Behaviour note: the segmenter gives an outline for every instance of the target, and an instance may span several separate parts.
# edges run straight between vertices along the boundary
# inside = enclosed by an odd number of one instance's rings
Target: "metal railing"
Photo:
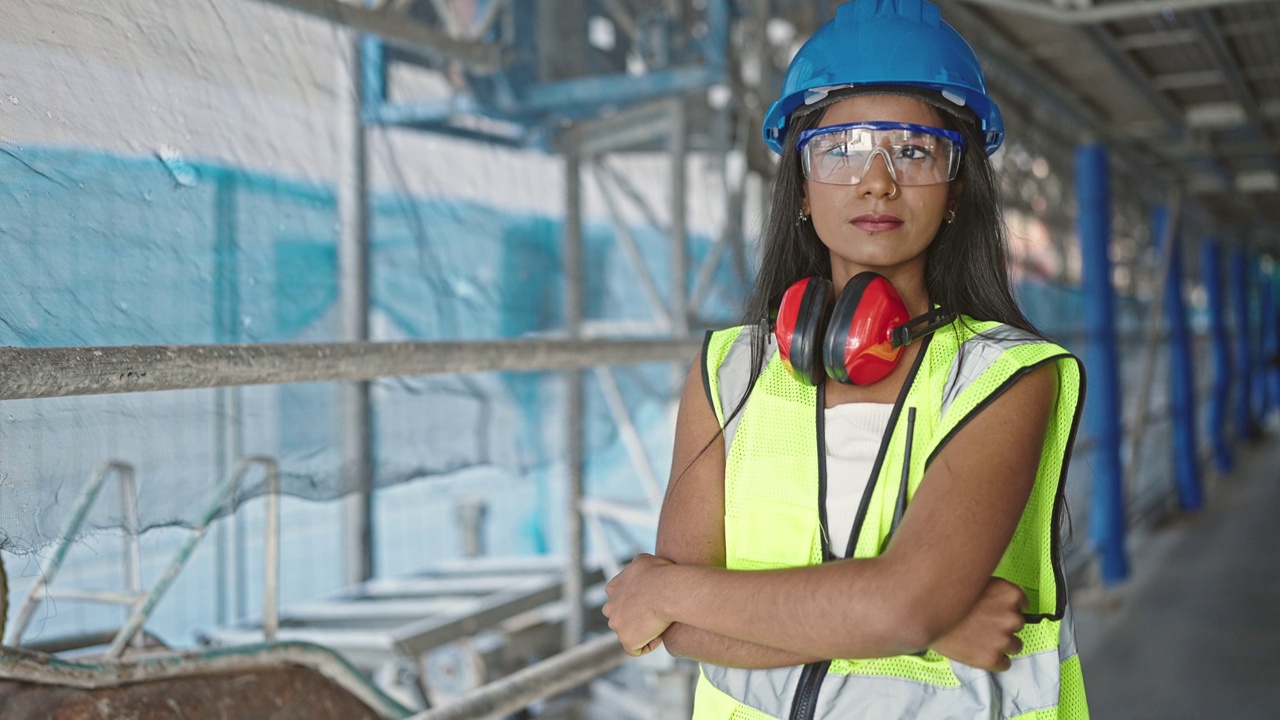
[[[592,639],[538,663],[476,689],[444,707],[425,711],[412,716],[407,720],[496,720],[526,707],[532,702],[571,689],[620,666],[630,658],[623,650],[615,637],[610,634]]]
[[[18,645],[43,597],[110,603],[131,606],[141,597],[141,557],[137,511],[137,500],[133,465],[122,461],[112,460],[104,463],[97,468],[78,498],[61,540],[53,553],[40,568],[40,574],[30,589],[4,641],[8,645]],[[121,508],[125,534],[125,549],[123,557],[125,589],[124,593],[71,588],[49,591],[48,587],[59,572],[73,542],[79,533],[103,486],[106,478],[112,470],[119,476]],[[138,637],[139,644],[144,638]]]
[[[255,345],[154,346],[71,348],[0,348],[0,362],[7,368],[0,380],[0,399],[21,399],[302,382],[371,380],[386,377],[502,371],[578,370],[605,366],[654,362],[689,362],[702,346],[700,338],[630,340],[571,339],[428,343],[424,342],[373,343],[369,342]],[[416,716],[429,719],[499,717],[586,682],[621,665],[628,657],[611,635],[575,646],[510,676],[477,689],[447,707]],[[267,463],[267,580],[264,589],[264,633],[270,641],[278,629],[278,480],[274,459],[251,457],[241,459],[200,523],[152,590],[139,603],[111,646],[111,657],[117,657],[140,629],[192,554],[209,525],[233,495],[250,463]],[[611,374],[598,372],[614,417],[621,423],[633,461],[644,454],[620,406]],[[575,584],[566,579],[562,600],[567,606],[582,605],[582,578]],[[585,502],[579,511],[616,517],[618,508]],[[645,523],[652,520],[652,506],[615,519]],[[657,484],[650,467],[642,466],[642,481],[652,494]]]
[[[201,519],[155,585],[147,592],[142,591],[141,558],[134,469],[130,464],[119,461],[109,461],[98,468],[78,499],[61,541],[41,570],[40,576],[32,586],[5,641],[9,645],[18,645],[43,597],[124,605],[130,611],[123,626],[113,639],[105,657],[111,660],[120,659],[127,645],[141,646],[143,639],[139,632],[192,555],[210,525],[223,510],[238,488],[242,479],[253,465],[263,465],[266,475],[266,510],[264,552],[263,631],[267,641],[274,641],[278,628],[278,603],[280,534],[279,477],[277,460],[264,456],[248,456],[238,460],[229,477],[223,483]],[[69,588],[49,590],[48,586],[56,576],[101,490],[107,475],[112,469],[119,474],[126,539],[124,559],[126,591],[122,592]]]
[[[41,348],[0,348],[0,400],[191,389],[248,385],[332,381],[363,381],[386,377],[506,371],[571,370],[606,365],[669,361],[690,361],[702,345],[699,338],[639,340],[530,340],[449,342],[386,342]]]
[[[110,658],[119,658],[126,645],[141,628],[188,561],[209,527],[233,497],[243,477],[252,465],[261,464],[266,470],[266,497],[267,505],[265,529],[264,560],[263,625],[265,639],[269,642],[275,639],[278,626],[279,547],[279,481],[278,464],[275,459],[263,455],[240,458],[201,519],[155,585],[136,606],[106,654]]]

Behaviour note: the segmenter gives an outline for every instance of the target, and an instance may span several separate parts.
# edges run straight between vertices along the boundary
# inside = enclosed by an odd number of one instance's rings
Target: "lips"
[[[881,233],[896,230],[904,224],[900,218],[889,214],[863,214],[852,219],[850,223],[862,231],[870,233]]]

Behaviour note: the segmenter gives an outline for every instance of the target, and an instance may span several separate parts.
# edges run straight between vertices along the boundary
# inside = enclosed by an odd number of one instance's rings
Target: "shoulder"
[[[955,321],[938,332],[940,341],[930,348],[942,356],[934,361],[949,360],[951,374],[961,373],[972,376],[983,372],[999,361],[1019,365],[1039,365],[1046,361],[1062,358],[1074,358],[1069,351],[1056,343],[1030,331],[995,321],[979,321],[967,316],[959,316]]]
[[[1063,387],[1063,380],[1080,376],[1079,361],[1068,351],[1059,345],[1025,330],[997,322],[978,321],[963,316],[950,326],[938,345],[938,352],[932,363],[932,384],[941,395],[940,416],[955,423],[962,422],[963,417],[989,404],[1015,386],[1019,387],[1018,397],[1053,398]],[[1073,387],[1078,383],[1066,382]]]

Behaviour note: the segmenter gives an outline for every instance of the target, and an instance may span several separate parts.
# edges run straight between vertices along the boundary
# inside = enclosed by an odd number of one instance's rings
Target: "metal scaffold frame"
[[[701,346],[689,331],[710,321],[700,312],[727,252],[745,286],[747,271],[743,216],[746,176],[770,171],[749,139],[754,109],[715,115],[721,135],[705,139],[719,158],[725,196],[725,225],[699,268],[690,268],[687,200],[695,118],[693,93],[728,87],[734,101],[768,84],[767,69],[748,83],[728,70],[731,1],[704,2],[706,29],[693,45],[697,63],[659,67],[638,76],[587,77],[540,82],[523,94],[500,82],[489,106],[464,91],[442,101],[391,100],[388,66],[410,55],[457,73],[496,74],[521,48],[494,41],[517,2],[490,0],[472,24],[458,23],[443,0],[420,3],[438,16],[443,29],[414,16],[415,0],[263,0],[341,25],[337,60],[340,161],[337,180],[340,343],[237,346],[234,334],[220,337],[228,343],[206,346],[0,349],[0,400],[218,387],[218,477],[231,477],[219,496],[224,503],[250,462],[266,459],[240,458],[238,386],[323,381],[342,382],[342,468],[344,496],[344,576],[351,586],[375,576],[371,381],[377,378],[500,371],[562,370],[565,387],[566,528],[562,587],[554,594],[565,610],[560,654],[470,692],[449,705],[414,715],[412,720],[499,717],[611,671],[628,660],[612,637],[588,638],[584,602],[596,577],[584,571],[589,563],[615,574],[621,565],[611,548],[608,524],[655,529],[662,485],[609,366],[647,362],[688,362]],[[477,342],[370,342],[370,191],[367,134],[371,127],[406,128],[560,152],[565,164],[563,262],[565,319],[562,339]],[[1121,423],[1120,390],[1113,391],[1101,440],[1109,465],[1097,504],[1109,525],[1095,532],[1107,580],[1128,574],[1122,539],[1147,417],[1156,346],[1171,334],[1157,329],[1164,280],[1178,281],[1175,224],[1193,211],[1177,201],[1163,231],[1155,300],[1151,305],[1138,418]],[[593,320],[585,303],[584,197],[591,192],[602,200],[649,317],[626,325]],[[991,55],[991,77],[1062,112],[1044,133],[1079,141],[1083,133],[1113,143],[1118,136],[1087,105],[1051,88],[1034,64],[1005,45],[998,33],[976,32]],[[640,504],[587,496],[584,415],[588,394],[598,389],[646,498]],[[1104,353],[1115,353],[1109,247],[1109,189],[1086,198],[1089,232],[1086,262],[1100,291],[1089,314]],[[1149,2],[1074,9],[1002,0],[962,0],[969,5],[1019,10],[1064,23],[1093,24],[1149,14]],[[610,159],[632,152],[661,153],[669,163],[668,211],[658,212]],[[276,629],[277,496],[274,464],[268,470],[268,574],[263,627],[270,641]],[[665,236],[669,278],[659,282],[626,218],[628,210]],[[1149,159],[1119,146],[1111,157],[1101,145],[1082,145],[1093,177],[1106,177],[1113,162],[1137,174],[1154,170]],[[141,610],[129,618],[110,650],[118,657],[195,547],[189,543]],[[769,2],[743,3],[757,14],[732,19],[757,32],[757,64],[773,49],[764,38]],[[601,0],[622,34],[636,42],[644,30],[620,0]],[[239,529],[234,549],[221,537],[219,573],[241,572]],[[434,639],[463,631],[451,624],[446,631],[404,642],[406,654],[421,655]],[[947,11],[959,24],[990,31],[978,12],[958,6]],[[1168,0],[1167,7],[1202,8],[1238,4],[1249,0]],[[136,546],[128,579],[129,602],[137,602]],[[1241,324],[1248,323],[1247,297],[1233,296]],[[1245,256],[1237,252],[1231,267],[1242,288]],[[1251,427],[1250,408],[1239,406],[1238,425]],[[224,505],[218,504],[198,529],[195,542]],[[230,603],[219,597],[219,620],[231,616]],[[1132,442],[1126,464],[1119,455],[1124,436]],[[1248,358],[1242,364],[1244,393],[1249,393]],[[1114,356],[1100,362],[1109,373],[1118,366]],[[457,122],[487,116],[492,125]],[[31,614],[24,607],[15,639]],[[219,305],[227,325],[236,313]],[[103,471],[89,485],[96,494]],[[1246,338],[1237,353],[1249,354]]]

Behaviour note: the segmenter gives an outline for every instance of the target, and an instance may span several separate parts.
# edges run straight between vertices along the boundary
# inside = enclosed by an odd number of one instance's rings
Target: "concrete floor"
[[[1072,595],[1091,717],[1099,720],[1280,718],[1280,439],[1274,429],[1259,442],[1237,450],[1235,472],[1208,483],[1206,508],[1197,515],[1176,520],[1159,529],[1136,534],[1131,547],[1133,578],[1120,588],[1101,592],[1087,587]]]

